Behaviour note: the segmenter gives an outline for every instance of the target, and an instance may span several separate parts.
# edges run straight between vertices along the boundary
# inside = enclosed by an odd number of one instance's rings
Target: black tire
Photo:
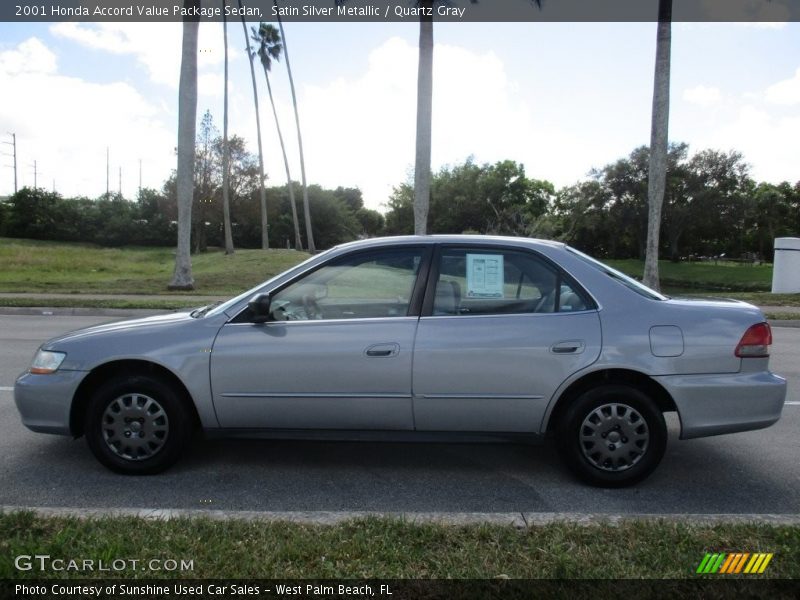
[[[640,389],[622,384],[607,384],[586,391],[571,402],[557,425],[557,444],[561,457],[572,472],[589,485],[601,487],[623,487],[635,484],[649,476],[659,464],[664,454],[668,435],[663,415],[653,400]]]
[[[85,415],[84,432],[90,449],[99,462],[114,472],[130,475],[142,475],[159,473],[173,465],[180,457],[191,438],[193,427],[193,419],[180,393],[167,383],[155,377],[143,375],[131,375],[110,380],[98,387],[91,398]]]

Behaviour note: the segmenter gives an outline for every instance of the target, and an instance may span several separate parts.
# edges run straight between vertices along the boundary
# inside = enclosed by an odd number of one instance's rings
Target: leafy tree
[[[465,231],[512,235],[532,235],[537,231],[555,193],[553,186],[548,182],[527,179],[523,166],[512,161],[502,161],[492,165],[477,165],[471,158],[461,165],[442,168],[433,178],[431,184],[430,229],[436,233],[461,233]],[[410,233],[414,231],[413,210],[414,189],[410,181],[395,188],[389,201],[385,227],[388,233]]]
[[[353,214],[360,225],[362,236],[370,237],[379,236],[383,232],[385,224],[384,216],[378,211],[361,207]]]

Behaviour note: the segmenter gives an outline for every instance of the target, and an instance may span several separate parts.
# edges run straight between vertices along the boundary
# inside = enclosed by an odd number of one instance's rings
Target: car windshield
[[[647,298],[655,300],[663,301],[669,298],[663,295],[631,277],[571,247],[567,246],[567,250],[575,255],[593,267],[599,270],[627,287],[633,291]]]
[[[204,310],[202,316],[215,316],[223,312],[227,312],[232,307],[245,299],[248,299],[257,293],[262,288],[270,282],[283,275],[283,272],[276,275],[268,280],[257,285],[245,291],[237,296],[218,305],[210,307],[210,310]],[[332,248],[326,252],[313,256],[293,267],[293,269],[297,269],[318,258],[330,252],[336,248]]]

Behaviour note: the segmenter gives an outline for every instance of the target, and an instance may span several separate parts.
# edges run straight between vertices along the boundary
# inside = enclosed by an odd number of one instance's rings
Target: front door
[[[256,324],[244,313],[222,328],[211,351],[211,380],[215,408],[221,427],[231,428],[412,430],[411,374],[413,341],[418,323],[417,280],[425,251],[420,247],[354,253],[338,257],[271,294],[272,321]]]

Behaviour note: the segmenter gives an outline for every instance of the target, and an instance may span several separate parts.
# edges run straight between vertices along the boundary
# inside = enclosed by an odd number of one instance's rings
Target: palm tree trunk
[[[668,133],[670,94],[670,68],[672,0],[659,0],[659,7],[652,115],[648,191],[648,228],[643,282],[655,290],[660,289],[658,261],[659,253],[659,238],[661,223],[662,208],[665,190],[668,154]]]
[[[304,215],[306,230],[308,250],[312,253],[316,251],[313,235],[309,201],[307,187],[302,138],[294,83],[289,58],[285,34],[280,16],[278,14],[277,19],[283,44],[283,52],[286,64],[289,80],[294,109],[300,158],[301,178],[303,194],[303,199]],[[278,8],[277,0],[273,0],[274,6]]]
[[[197,57],[199,21],[184,21],[183,27],[182,56],[179,89],[178,157],[176,178],[178,213],[178,233],[175,270],[169,289],[194,289],[190,253],[191,231],[191,215],[194,185],[195,142],[197,99]],[[187,7],[191,6],[192,2],[186,2]]]
[[[433,22],[431,17],[421,16],[420,23],[417,106],[416,141],[414,219],[415,234],[424,236],[427,232],[427,224],[430,200],[431,158],[432,96]],[[429,0],[419,2],[421,7],[432,8],[433,2]]]
[[[230,255],[234,254],[234,248],[232,234],[230,211],[230,185],[229,181],[230,161],[230,154],[228,136],[228,118],[229,92],[228,88],[229,72],[227,22],[225,11],[227,0],[223,0],[223,7],[222,11],[223,23],[224,47],[224,99],[223,122],[223,211],[225,254]]]
[[[251,48],[250,39],[248,34],[241,0],[238,0],[244,36],[247,44],[247,52],[250,65],[256,119],[259,166],[259,183],[261,218],[261,233],[262,249],[269,249],[268,230],[268,220],[265,187],[265,178],[259,104],[253,54]]]
[[[293,219],[295,238],[295,247],[298,251],[303,249],[300,233],[293,186],[291,178],[289,164],[284,142],[274,101],[267,69],[264,68],[265,77],[267,84],[268,92],[274,117],[284,162],[287,180],[287,184]]]

